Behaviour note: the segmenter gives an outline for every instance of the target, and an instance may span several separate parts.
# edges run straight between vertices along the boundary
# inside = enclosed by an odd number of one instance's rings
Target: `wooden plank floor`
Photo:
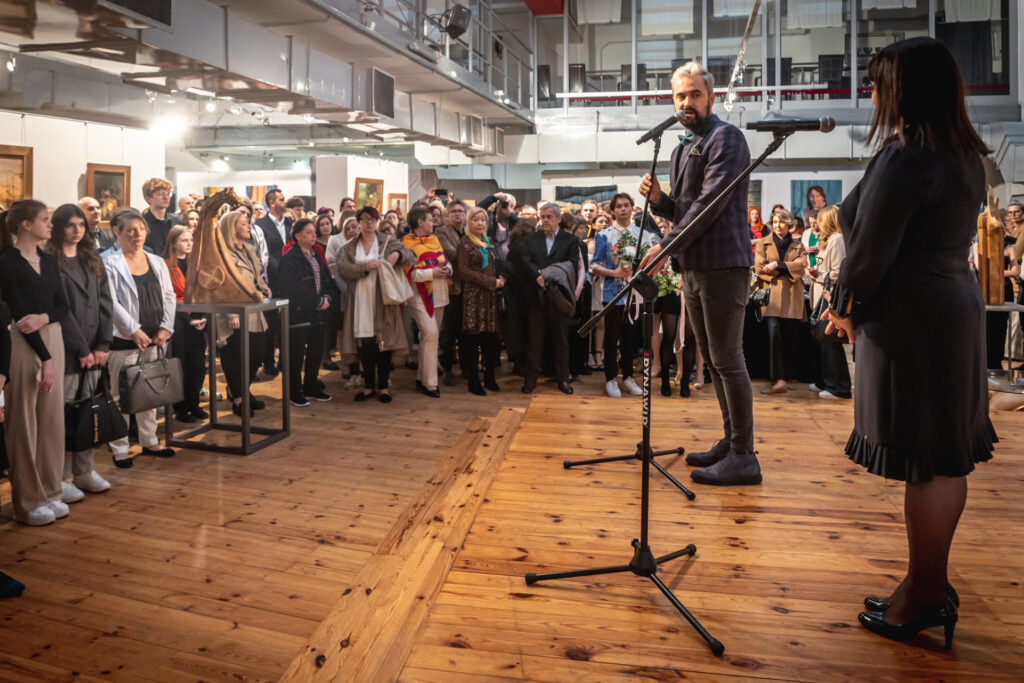
[[[337,372],[323,375],[336,401],[293,411],[293,437],[247,458],[182,451],[173,459],[138,458],[132,470],[114,469],[105,453],[97,457],[99,472],[115,485],[112,491],[74,505],[69,518],[36,530],[11,523],[9,490],[0,487],[0,568],[29,585],[22,598],[0,601],[0,681],[278,681],[318,636],[346,620],[345,598],[364,584],[399,577],[435,591],[428,610],[394,590],[355,623],[406,647],[361,648],[357,680],[392,680],[405,662],[402,680],[612,680],[625,677],[675,679],[682,673],[708,680],[749,676],[785,679],[864,678],[877,671],[910,677],[1008,675],[1021,666],[1024,608],[1020,587],[1023,464],[1012,455],[1023,433],[1020,414],[995,417],[1004,442],[995,461],[979,470],[956,548],[953,580],[964,598],[963,620],[952,656],[934,648],[902,650],[876,642],[855,627],[856,601],[870,589],[885,587],[903,569],[899,489],[855,471],[838,454],[852,419],[850,403],[824,404],[804,389],[757,400],[757,426],[767,479],[762,489],[701,491],[692,505],[661,481],[655,483],[653,536],[658,553],[692,541],[701,549],[697,558],[675,560],[662,575],[729,648],[725,662],[715,662],[651,586],[629,577],[534,586],[522,584],[523,572],[627,561],[637,515],[635,462],[566,473],[560,460],[610,449],[630,451],[636,440],[637,399],[601,400],[602,377],[583,378],[570,399],[543,382],[512,449],[481,469],[457,470],[465,453],[486,453],[485,438],[503,408],[527,409],[531,398],[518,393],[520,379],[505,375],[501,393],[478,399],[459,385],[435,401],[412,392],[413,374],[398,370],[394,404],[354,404]],[[655,420],[677,420],[672,432],[657,432],[661,445],[706,443],[716,437],[717,405],[709,387],[688,400],[655,398]],[[434,510],[468,503],[448,481],[480,486],[496,475],[476,516],[444,517],[444,529],[463,529],[429,544]],[[274,412],[276,381],[253,386]],[[663,462],[682,477],[687,468],[670,457]],[[409,575],[408,559],[423,563],[422,575]],[[655,643],[639,649],[633,642],[640,633]]]
[[[995,459],[970,476],[970,499],[953,548],[951,578],[964,601],[953,651],[943,652],[937,631],[902,646],[864,631],[855,619],[864,595],[888,593],[905,570],[905,541],[902,520],[902,487],[865,473],[840,455],[852,422],[852,403],[812,400],[802,390],[783,397],[756,397],[757,445],[766,477],[763,487],[719,488],[694,486],[698,498],[691,504],[657,473],[653,475],[651,537],[656,556],[696,543],[698,555],[666,563],[660,576],[727,649],[718,660],[648,580],[625,574],[525,585],[523,574],[627,563],[633,553],[628,542],[639,534],[639,462],[630,462],[564,471],[561,461],[632,451],[639,405],[619,399],[542,396],[535,398],[447,581],[418,636],[401,681],[525,680],[554,681],[771,679],[776,680],[938,680],[1021,679],[1024,674],[1024,533],[1024,451],[1024,417],[1019,413],[993,415],[1002,442]],[[655,447],[709,445],[717,436],[718,406],[706,393],[691,401],[654,402]],[[686,482],[689,467],[671,455],[660,461]]]

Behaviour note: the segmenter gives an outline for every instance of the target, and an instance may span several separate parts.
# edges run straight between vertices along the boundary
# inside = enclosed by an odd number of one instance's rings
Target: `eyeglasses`
[[[156,191],[158,192],[154,192],[152,196],[157,197],[165,198],[169,198],[171,196],[171,192],[167,191]]]

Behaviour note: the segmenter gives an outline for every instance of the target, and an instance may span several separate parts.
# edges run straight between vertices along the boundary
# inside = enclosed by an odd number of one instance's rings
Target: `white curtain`
[[[1000,17],[1000,0],[944,0],[946,23],[959,22],[969,22],[984,21]]]
[[[788,0],[788,7],[787,14],[784,18],[784,29],[799,29],[837,27],[843,26],[842,0]]]
[[[577,24],[597,24],[618,23],[622,15],[622,0],[581,0],[577,5]]]
[[[749,17],[753,7],[753,0],[713,0],[713,9],[712,16],[717,18],[734,17]],[[762,7],[766,6],[768,3],[762,1]]]
[[[692,34],[695,29],[693,0],[642,0],[639,6],[639,13],[640,35],[645,37],[680,34]]]
[[[864,10],[883,10],[909,8],[916,8],[917,4],[917,0],[861,0],[861,8]]]

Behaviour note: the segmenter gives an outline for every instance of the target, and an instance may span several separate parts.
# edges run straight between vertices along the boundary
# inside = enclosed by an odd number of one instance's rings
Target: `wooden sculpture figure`
[[[982,294],[986,304],[995,305],[1004,303],[1004,230],[999,215],[997,199],[989,186],[989,200],[985,210],[977,218],[978,240],[976,248],[976,263]]]
[[[262,295],[253,282],[240,274],[229,252],[228,247],[218,227],[218,213],[223,205],[229,204],[233,210],[240,205],[240,198],[229,188],[215,194],[204,201],[200,213],[199,225],[195,231],[193,249],[188,258],[184,300],[185,304],[200,303],[245,303],[262,301]]]

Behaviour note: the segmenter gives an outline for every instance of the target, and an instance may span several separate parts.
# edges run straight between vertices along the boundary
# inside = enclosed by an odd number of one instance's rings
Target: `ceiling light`
[[[216,106],[214,102],[212,101],[208,101],[205,105],[205,110],[210,113],[212,113],[216,111]]]
[[[225,155],[223,157],[222,155],[222,160],[226,162],[229,161],[229,156]]]
[[[309,113],[307,113],[303,115],[303,120],[308,124],[312,124],[315,120],[314,116]]]
[[[145,89],[145,95],[147,99],[150,104],[155,103],[157,98],[157,94],[154,90]]]
[[[453,70],[451,70],[449,75],[453,78],[457,78],[457,72]]]
[[[230,113],[236,116],[240,115],[242,112],[242,108],[236,104],[232,104],[229,108]]]
[[[10,72],[14,72],[17,65],[16,61],[16,57],[12,55],[5,63],[6,69]]]
[[[150,130],[166,141],[179,139],[184,135],[189,125],[183,117],[170,115],[157,117],[150,126]]]

